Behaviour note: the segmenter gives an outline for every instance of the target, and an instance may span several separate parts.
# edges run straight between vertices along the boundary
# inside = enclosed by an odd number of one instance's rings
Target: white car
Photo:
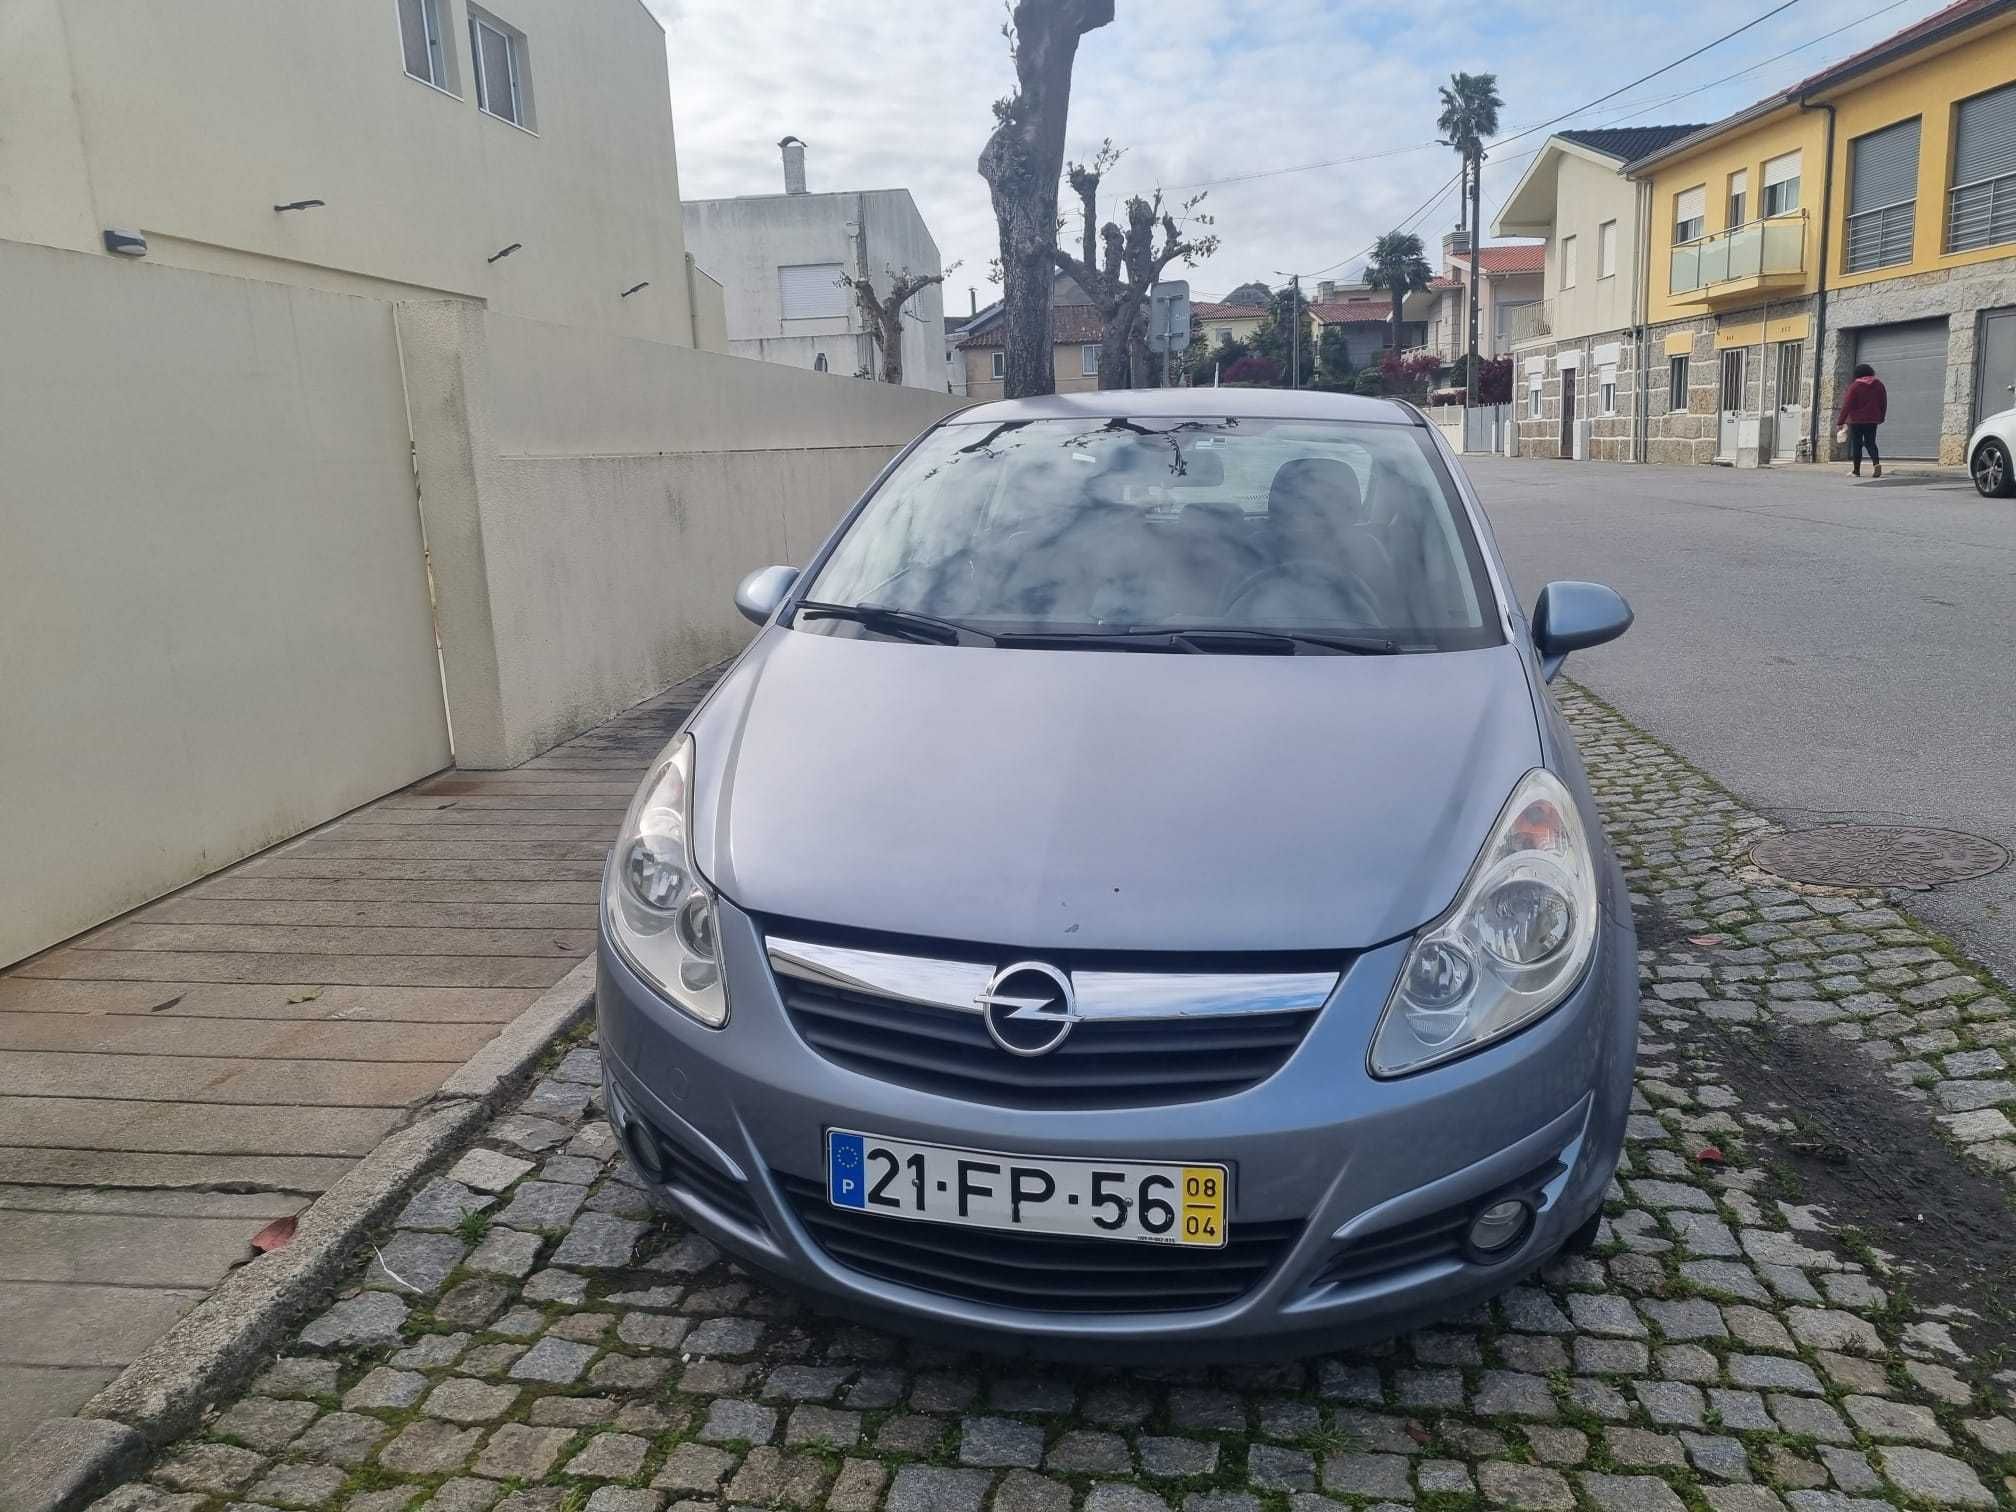
[[[1968,465],[1978,492],[1985,497],[2006,497],[2016,494],[2016,445],[2016,407],[1992,415],[1983,420],[1969,438],[1967,450]]]

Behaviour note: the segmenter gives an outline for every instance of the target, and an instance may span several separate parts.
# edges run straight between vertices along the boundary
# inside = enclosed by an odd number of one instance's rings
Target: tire
[[[1599,1207],[1582,1226],[1569,1236],[1559,1252],[1565,1255],[1584,1254],[1595,1246],[1604,1213]]]
[[[2016,466],[2012,466],[2010,451],[2000,440],[1990,437],[1977,448],[1970,463],[1970,470],[1978,493],[1983,497],[2002,498],[2016,494]]]

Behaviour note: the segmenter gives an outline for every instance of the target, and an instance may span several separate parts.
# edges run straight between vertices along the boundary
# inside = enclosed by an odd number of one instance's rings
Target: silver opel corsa
[[[1555,582],[1522,614],[1472,489],[1435,429],[1397,402],[1278,391],[1182,390],[1085,394],[979,405],[934,426],[895,459],[806,566],[751,573],[736,602],[763,629],[654,764],[631,805],[604,876],[597,996],[609,1115],[654,1198],[736,1258],[868,1322],[1067,1358],[1267,1357],[1379,1337],[1476,1304],[1594,1233],[1627,1118],[1639,1010],[1630,904],[1570,734],[1543,688],[1569,652],[1622,634],[1632,614],[1607,587]]]

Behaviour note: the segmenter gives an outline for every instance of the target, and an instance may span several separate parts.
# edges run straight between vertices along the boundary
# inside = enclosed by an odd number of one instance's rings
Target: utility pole
[[[1301,329],[1299,291],[1299,273],[1291,275],[1291,306],[1293,314],[1291,337],[1291,388],[1300,389],[1300,337]]]
[[[1479,309],[1482,284],[1481,251],[1481,175],[1482,143],[1473,150],[1470,163],[1470,214],[1469,265],[1468,360],[1466,367],[1466,408],[1473,409],[1477,406],[1479,391]]]

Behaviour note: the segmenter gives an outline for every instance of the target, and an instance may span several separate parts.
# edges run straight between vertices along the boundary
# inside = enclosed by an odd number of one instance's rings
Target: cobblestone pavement
[[[1757,881],[1731,859],[1759,824],[1708,782],[1585,696],[1563,690],[1640,900],[1646,1016],[1627,1152],[1595,1253],[1558,1262],[1485,1309],[1366,1351],[1257,1367],[1097,1370],[999,1362],[882,1336],[789,1301],[645,1204],[599,1115],[599,1063],[591,1043],[576,1046],[451,1170],[417,1193],[369,1265],[243,1396],[98,1505],[99,1512],[319,1509],[372,1512],[671,1512],[714,1507],[823,1508],[831,1512],[1312,1512],[1318,1508],[1495,1506],[1547,1512],[1873,1512],[1890,1507],[2016,1507],[2016,1387],[2006,1272],[1971,1287],[1961,1257],[1881,1249],[1869,1236],[1873,1215],[1787,1189],[1807,1110],[1754,1096],[1758,1066],[1795,1055],[1865,1057],[1896,1085],[1867,1116],[1916,1138],[1920,1166],[2001,1195],[2011,1156],[2006,1001],[1877,898],[1828,896]]]

